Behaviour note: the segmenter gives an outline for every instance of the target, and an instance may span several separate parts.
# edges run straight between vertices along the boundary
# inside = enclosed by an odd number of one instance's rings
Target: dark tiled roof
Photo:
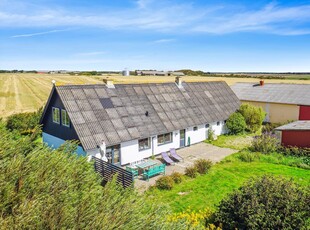
[[[144,138],[186,128],[192,126],[223,120],[227,119],[231,113],[238,109],[240,102],[228,85],[224,82],[209,82],[207,83],[183,83],[183,88],[179,89],[175,83],[153,84],[145,84],[115,85],[115,89],[106,88],[106,85],[83,85],[57,86],[56,89],[67,111],[73,125],[85,150],[94,149],[104,140],[108,146],[135,139]],[[102,101],[103,98],[110,98],[112,102],[113,106],[109,105],[104,107]]]
[[[265,84],[261,87],[259,84],[247,83],[237,83],[231,87],[241,101],[242,100],[250,101],[267,102],[287,104],[306,105],[310,105],[310,84],[269,84]]]
[[[303,131],[308,130],[310,130],[310,121],[297,121],[290,123],[279,127],[275,129],[278,130],[301,130],[299,131],[305,130]]]

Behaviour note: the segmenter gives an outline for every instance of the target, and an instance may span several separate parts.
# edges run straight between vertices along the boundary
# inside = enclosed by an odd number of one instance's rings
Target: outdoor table
[[[144,162],[136,165],[137,168],[142,170],[144,173],[144,170],[148,168],[157,164],[157,162],[153,160],[149,160],[146,162]]]

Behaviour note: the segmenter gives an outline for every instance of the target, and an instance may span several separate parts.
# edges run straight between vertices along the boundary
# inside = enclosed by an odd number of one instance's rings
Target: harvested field
[[[51,81],[56,80],[57,84],[97,84],[102,82],[102,79],[108,77],[114,80],[116,84],[133,83],[154,83],[173,82],[175,77],[169,76],[134,76],[126,77],[118,75],[92,76],[79,76],[63,74],[23,74],[19,73],[15,74],[6,74],[0,74],[0,117],[6,117],[14,113],[35,111],[36,110],[45,104],[52,87]],[[187,82],[208,81],[225,81],[230,85],[231,85],[237,82],[257,82],[259,79],[243,78],[206,77],[202,76],[186,76],[182,79]],[[310,84],[310,81],[304,80],[271,79],[264,82],[269,83],[291,83]]]

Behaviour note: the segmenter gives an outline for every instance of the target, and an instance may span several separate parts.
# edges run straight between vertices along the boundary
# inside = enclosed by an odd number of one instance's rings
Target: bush
[[[167,221],[167,216],[171,214],[167,207],[153,202],[142,195],[137,194],[132,188],[124,189],[118,186],[114,181],[107,183],[105,187],[101,186],[102,179],[94,170],[93,163],[88,162],[86,157],[79,157],[75,154],[69,154],[60,150],[53,150],[43,146],[33,147],[29,136],[23,136],[18,139],[12,138],[12,134],[2,127],[0,122],[0,225],[0,229],[113,229],[187,229],[186,224],[177,222],[172,223]],[[71,147],[64,147],[63,150],[71,151]]]
[[[182,182],[183,178],[182,174],[178,172],[174,172],[169,176],[173,179],[174,183],[178,184]]]
[[[266,154],[272,152],[276,152],[280,146],[280,142],[278,138],[273,134],[272,134],[265,133],[260,136],[258,136],[254,137],[253,142],[252,140],[251,150],[256,152],[260,152]]]
[[[238,110],[244,118],[247,126],[247,130],[251,132],[256,132],[261,128],[262,124],[263,121],[266,115],[266,114],[261,107],[256,107],[249,104],[242,104]]]
[[[229,133],[234,134],[239,134],[244,132],[246,127],[246,123],[244,117],[238,112],[234,112],[236,113],[231,114],[227,121],[226,120],[226,125],[229,130]]]
[[[208,130],[208,140],[210,141],[214,141],[216,138],[214,130],[213,130],[211,126]]]
[[[174,182],[172,178],[173,177],[167,176],[163,176],[157,180],[156,183],[156,187],[161,190],[171,190],[173,188]]]
[[[286,124],[293,122],[294,121],[290,120],[285,122],[279,123],[266,123],[262,128],[262,133],[273,133],[274,135],[275,131],[275,128],[279,127]]]
[[[198,174],[197,169],[196,167],[192,166],[188,167],[185,169],[185,175],[186,175],[192,178],[196,178],[197,174]]]
[[[209,160],[201,159],[199,159],[194,162],[194,166],[199,174],[206,174],[210,168],[211,168],[213,163]]]
[[[281,146],[279,150],[283,155],[288,155],[300,157],[304,157],[309,158],[310,156],[310,148],[301,148],[290,146],[289,147]]]
[[[13,131],[17,132],[22,135],[26,135],[33,134],[38,126],[39,126],[39,122],[42,114],[42,108],[37,111],[38,112],[25,113],[21,113],[12,115],[7,118],[6,128],[11,131]]]
[[[243,151],[239,153],[238,157],[241,161],[246,162],[252,162],[258,159],[259,157],[260,156],[256,153],[254,153],[246,151]]]
[[[261,178],[252,179],[249,181],[238,190],[229,195],[228,197],[221,201],[219,208],[215,216],[216,221],[223,224],[224,229],[305,229],[310,217],[309,213],[310,213],[309,203],[310,199],[309,186],[304,190],[291,180],[288,180],[280,177],[264,176]]]

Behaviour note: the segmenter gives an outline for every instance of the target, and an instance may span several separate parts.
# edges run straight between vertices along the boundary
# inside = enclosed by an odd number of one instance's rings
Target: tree
[[[216,221],[223,224],[224,229],[306,229],[310,219],[310,210],[309,205],[310,199],[309,186],[304,189],[299,186],[291,180],[288,180],[281,177],[263,176],[263,177],[250,180],[238,190],[229,195],[227,198],[221,201],[219,208],[215,216]]]
[[[6,127],[8,129],[11,131],[14,131],[22,135],[32,134],[33,133],[38,129],[35,128],[39,126],[39,122],[42,114],[43,108],[40,108],[38,111],[34,112],[22,113],[14,114],[10,116],[7,118]]]
[[[52,150],[43,146],[33,146],[29,136],[23,136],[17,139],[13,138],[13,134],[0,125],[0,217],[1,229],[182,229],[187,228],[181,222],[171,223],[167,221],[167,215],[171,214],[167,207],[151,202],[131,189],[124,189],[116,185],[115,180],[104,187],[101,186],[101,177],[94,172],[93,164],[88,162],[86,158],[70,153],[71,147],[64,147],[59,150]]]
[[[247,130],[251,132],[255,132],[259,130],[261,128],[262,124],[263,121],[266,115],[266,114],[261,107],[256,107],[249,104],[242,104],[239,109],[238,112],[241,113],[245,120],[247,126]]]
[[[236,113],[231,114],[227,121],[226,120],[226,125],[229,130],[229,133],[234,134],[239,134],[244,132],[246,127],[246,123],[244,117],[238,112],[234,112]]]

